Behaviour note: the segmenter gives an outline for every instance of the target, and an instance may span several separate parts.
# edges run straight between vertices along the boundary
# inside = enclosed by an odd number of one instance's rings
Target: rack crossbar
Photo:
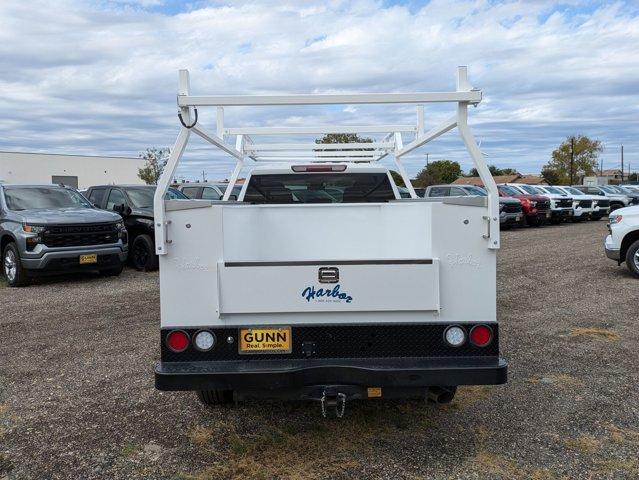
[[[178,95],[178,107],[218,106],[266,106],[289,105],[333,105],[338,104],[342,105],[357,104],[386,104],[458,102],[479,103],[482,99],[482,93],[478,89],[469,91],[453,92],[390,93],[340,94],[276,95],[221,96],[204,96]]]

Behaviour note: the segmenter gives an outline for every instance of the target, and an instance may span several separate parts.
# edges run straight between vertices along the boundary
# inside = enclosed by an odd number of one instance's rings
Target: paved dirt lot
[[[606,230],[603,222],[504,232],[504,245],[499,255],[498,283],[502,349],[510,364],[509,382],[506,386],[463,388],[451,405],[441,407],[418,402],[373,402],[349,406],[347,419],[321,420],[317,404],[252,403],[235,409],[202,407],[191,393],[161,393],[154,390],[152,368],[158,356],[158,275],[126,271],[118,280],[89,277],[49,280],[25,289],[0,288],[0,479],[65,478],[296,478],[457,478],[470,479],[639,478],[639,281],[604,257],[601,245]]]

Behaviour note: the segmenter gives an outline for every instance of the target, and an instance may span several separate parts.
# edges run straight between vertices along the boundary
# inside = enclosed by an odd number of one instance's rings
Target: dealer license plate
[[[79,262],[81,265],[86,264],[93,264],[97,263],[97,254],[87,254],[85,255],[80,255],[79,258]]]
[[[291,327],[271,327],[269,328],[240,328],[239,353],[245,354],[292,353],[292,336]]]

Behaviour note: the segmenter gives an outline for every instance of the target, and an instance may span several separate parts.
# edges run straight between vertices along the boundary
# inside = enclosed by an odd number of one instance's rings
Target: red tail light
[[[493,335],[491,328],[485,325],[477,325],[471,329],[470,334],[470,340],[473,345],[480,347],[486,346],[491,343]]]
[[[184,351],[188,346],[190,341],[189,337],[187,333],[181,330],[174,330],[169,333],[166,338],[166,344],[169,349],[174,352],[178,353]]]

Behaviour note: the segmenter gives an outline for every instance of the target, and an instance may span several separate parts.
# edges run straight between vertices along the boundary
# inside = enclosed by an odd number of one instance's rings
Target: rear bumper
[[[347,385],[367,387],[406,388],[437,386],[478,385],[504,384],[507,380],[507,362],[501,358],[460,357],[456,358],[434,359],[430,358],[336,359],[273,360],[261,361],[257,364],[241,361],[205,362],[159,362],[155,370],[156,389],[170,391],[221,389],[240,391],[265,390],[274,392],[306,388],[319,385]]]

